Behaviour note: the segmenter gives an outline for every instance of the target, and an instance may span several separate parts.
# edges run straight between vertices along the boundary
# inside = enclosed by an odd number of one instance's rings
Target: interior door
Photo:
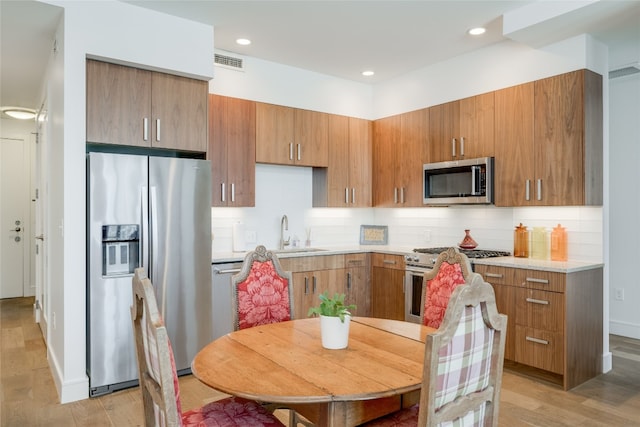
[[[27,225],[27,211],[24,200],[27,191],[24,175],[24,153],[26,143],[23,139],[2,137],[0,152],[0,277],[0,298],[7,298],[22,297],[24,293],[24,264],[25,260],[24,253],[24,230]]]

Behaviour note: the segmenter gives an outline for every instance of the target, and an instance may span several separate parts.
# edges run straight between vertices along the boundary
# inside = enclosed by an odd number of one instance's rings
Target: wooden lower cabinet
[[[603,272],[601,268],[565,273],[482,265],[475,265],[473,269],[494,286],[498,311],[507,315],[508,319],[505,359],[550,373],[546,378],[556,380],[566,391],[602,373],[603,329],[603,299],[602,294]]]
[[[368,254],[348,254],[346,255],[337,255],[298,257],[280,259],[283,269],[292,273],[294,292],[294,319],[306,318],[310,307],[318,306],[320,302],[319,295],[326,291],[331,295],[337,292],[345,295],[345,303],[350,304],[356,304],[357,308],[353,314],[357,316],[370,316],[369,277],[369,272]]]
[[[405,316],[405,299],[404,288],[405,266],[403,256],[374,253],[371,260],[372,266],[371,289],[371,313],[372,317],[383,318],[397,320],[404,320]]]

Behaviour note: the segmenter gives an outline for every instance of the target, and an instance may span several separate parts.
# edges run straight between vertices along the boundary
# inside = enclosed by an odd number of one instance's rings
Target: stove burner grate
[[[467,249],[457,248],[460,252],[464,254],[469,258],[488,258],[495,257],[510,256],[511,254],[505,251],[491,250]],[[439,247],[435,248],[416,248],[412,252],[438,255],[442,252],[446,251],[449,247]]]

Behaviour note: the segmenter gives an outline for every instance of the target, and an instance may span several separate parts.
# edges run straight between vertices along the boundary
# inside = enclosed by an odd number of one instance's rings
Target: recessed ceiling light
[[[27,108],[19,107],[2,107],[0,110],[5,114],[10,117],[17,119],[26,120],[30,120],[35,118],[35,110]]]
[[[238,38],[236,41],[237,44],[245,46],[251,44],[251,40],[244,38]]]
[[[366,70],[362,72],[362,75],[367,77],[372,76],[375,74],[374,71],[370,70]]]
[[[468,34],[473,35],[481,35],[485,33],[486,31],[486,29],[482,27],[475,27],[477,28],[473,28],[468,31]]]

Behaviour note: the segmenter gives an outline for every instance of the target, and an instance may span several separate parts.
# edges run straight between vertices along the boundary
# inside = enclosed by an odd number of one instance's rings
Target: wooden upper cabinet
[[[428,159],[428,137],[429,120],[428,109],[422,109],[374,121],[373,192],[375,206],[402,207],[414,207],[423,206],[422,185],[422,175],[423,165]]]
[[[501,90],[495,92],[496,128],[496,152],[495,205],[500,206],[541,206],[602,205],[602,76],[587,70],[580,70]]]
[[[207,150],[207,108],[208,82],[87,59],[87,142],[126,145],[203,152]]]
[[[495,115],[495,108],[494,91],[489,93],[478,95],[460,100],[459,111],[459,138],[458,153],[460,158],[469,159],[484,157],[491,157],[495,155],[495,127],[494,123]]]
[[[526,202],[527,194],[531,195],[531,184],[534,174],[534,150],[533,146],[534,136],[533,112],[534,108],[534,82],[524,84],[495,91],[495,110],[496,148],[494,187],[494,200],[496,206],[520,206]]]
[[[446,103],[429,108],[429,131],[430,137],[429,162],[449,161],[493,156],[495,136],[494,127],[494,93],[492,92]]]
[[[87,60],[87,74],[86,78],[87,90],[86,122],[87,134],[87,142],[116,144],[149,147],[152,141],[149,134],[151,99],[151,72],[144,70],[108,63],[91,60]],[[145,140],[145,124],[147,131]]]
[[[328,114],[263,103],[256,103],[256,162],[290,165],[326,167],[328,163]]]
[[[423,206],[423,165],[427,162],[429,157],[428,153],[429,113],[429,109],[423,109],[401,114],[400,119],[400,146],[396,158],[396,181],[400,189],[400,202],[403,207],[418,207]]]
[[[600,75],[587,70],[582,70],[535,81],[534,141],[535,139],[536,191],[535,203],[542,205],[569,205],[602,204],[602,79]]]
[[[255,207],[255,131],[256,115],[255,102],[246,100],[209,94],[209,149],[206,157],[211,160],[212,174],[212,206]]]
[[[177,149],[181,150],[203,152],[207,150],[208,135],[207,128],[208,82],[167,74],[153,72],[152,76],[151,115],[152,119],[151,128],[151,146],[158,148]]]
[[[455,160],[460,160],[459,134],[460,112],[460,100],[429,107],[429,162],[437,162]]]
[[[373,190],[373,205],[390,207],[397,206],[398,200],[398,189],[395,181],[396,161],[396,157],[400,144],[400,116],[396,115],[380,119],[374,121],[373,126],[373,174],[372,178]]]
[[[371,207],[371,122],[367,120],[338,115],[329,115],[328,119],[329,141],[329,165],[327,169],[314,168],[314,206],[319,207]],[[319,180],[324,180],[320,184]]]

